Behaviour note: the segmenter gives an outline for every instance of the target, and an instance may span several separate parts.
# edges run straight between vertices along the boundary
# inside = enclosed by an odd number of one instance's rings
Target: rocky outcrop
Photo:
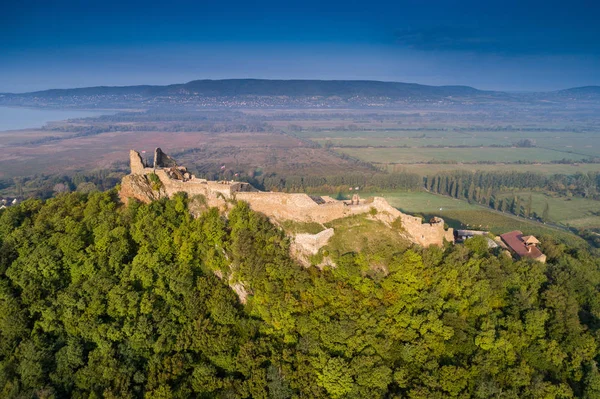
[[[303,252],[307,254],[313,255],[318,253],[319,249],[326,245],[331,237],[334,235],[334,228],[330,228],[320,232],[316,234],[306,234],[308,233],[297,234],[294,238],[293,245],[295,245],[298,250]]]
[[[123,177],[119,194],[120,199],[123,203],[127,204],[130,198],[133,198],[144,203],[148,203],[162,198],[169,197],[163,187],[153,186],[146,175],[136,174],[131,174]]]
[[[245,287],[241,282],[230,282],[229,285],[237,295],[240,302],[240,303],[245,304],[247,303],[248,292]]]
[[[321,248],[327,245],[330,239],[334,234],[334,228],[328,228],[316,234],[301,233],[294,236],[290,246],[290,255],[306,267],[311,266],[311,262],[310,257],[317,254]],[[324,264],[317,266],[321,267],[325,265]]]

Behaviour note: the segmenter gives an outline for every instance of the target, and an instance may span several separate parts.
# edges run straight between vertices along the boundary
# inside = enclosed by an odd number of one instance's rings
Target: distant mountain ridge
[[[569,96],[577,98],[588,99],[600,99],[600,86],[582,86],[584,87],[579,87],[562,90],[558,91],[557,95],[565,97],[569,97]]]
[[[364,80],[278,80],[256,79],[224,79],[222,80],[196,80],[181,84],[163,85],[113,86],[102,86],[68,89],[54,89],[17,94],[6,93],[11,96],[24,96],[47,97],[82,95],[137,95],[148,96],[171,95],[181,95],[186,94],[208,96],[240,96],[245,95],[268,96],[321,96],[325,97],[336,96],[346,97],[353,96],[362,96],[399,98],[409,96],[437,95],[441,96],[464,95],[475,95],[485,93],[493,93],[480,90],[467,86],[431,86],[412,83],[374,81]]]
[[[181,103],[185,101],[192,102],[202,98],[268,98],[271,104],[293,105],[295,100],[314,101],[307,106],[317,106],[314,99],[325,99],[330,104],[350,103],[367,105],[374,101],[392,102],[469,102],[494,101],[499,100],[513,102],[530,101],[545,101],[558,102],[584,100],[593,102],[600,101],[600,86],[587,86],[549,92],[527,93],[515,93],[481,90],[468,86],[433,86],[410,83],[363,80],[278,80],[256,79],[225,79],[221,80],[196,80],[181,84],[164,85],[106,86],[66,89],[53,89],[19,94],[13,93],[0,94],[0,105],[26,105],[57,106],[61,104],[76,106],[107,106],[112,101],[119,105],[146,105],[150,103]]]

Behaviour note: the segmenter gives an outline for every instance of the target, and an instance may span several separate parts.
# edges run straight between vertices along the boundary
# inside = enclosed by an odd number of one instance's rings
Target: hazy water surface
[[[104,114],[110,114],[110,111],[97,111],[75,110],[52,110],[24,108],[0,107],[0,131],[33,128],[40,128],[48,122],[64,120],[74,118],[97,116]]]

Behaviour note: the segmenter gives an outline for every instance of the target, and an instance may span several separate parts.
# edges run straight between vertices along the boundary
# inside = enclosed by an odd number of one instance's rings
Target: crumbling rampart
[[[139,154],[135,150],[130,151],[131,174],[123,178],[120,195],[125,203],[130,197],[147,203],[160,198],[169,197],[178,192],[184,192],[191,196],[202,195],[207,199],[207,206],[226,207],[228,200],[242,200],[248,202],[252,209],[278,220],[289,220],[301,222],[309,222],[326,223],[336,219],[359,214],[370,213],[379,220],[391,226],[399,217],[405,234],[414,242],[424,246],[435,245],[441,246],[444,240],[454,242],[452,229],[445,230],[443,219],[435,218],[424,224],[420,218],[404,214],[390,205],[385,199],[380,197],[364,200],[355,195],[351,201],[340,201],[327,197],[314,198],[302,193],[290,194],[286,193],[260,192],[247,183],[231,181],[216,182],[197,178],[188,172],[185,167],[180,166],[158,148],[155,153],[154,167],[147,167]]]

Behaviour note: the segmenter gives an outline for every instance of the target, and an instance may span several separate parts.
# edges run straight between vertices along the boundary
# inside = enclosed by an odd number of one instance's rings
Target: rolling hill
[[[208,98],[247,98],[267,100],[270,105],[282,104],[303,106],[310,105],[315,106],[315,100],[324,100],[331,105],[344,103],[358,105],[371,104],[375,101],[381,103],[408,102],[487,102],[492,101],[513,102],[534,102],[545,101],[560,102],[578,100],[591,101],[595,102],[600,101],[600,86],[590,86],[550,92],[528,93],[512,93],[497,91],[486,91],[467,86],[432,86],[410,83],[357,80],[276,80],[254,79],[226,79],[224,80],[195,80],[187,83],[162,86],[153,85],[123,86],[114,87],[106,86],[66,89],[55,89],[26,93],[10,93],[0,94],[0,105],[59,106],[106,106],[112,103],[117,106],[130,105],[197,103],[199,99]],[[292,104],[300,99],[304,102]]]

